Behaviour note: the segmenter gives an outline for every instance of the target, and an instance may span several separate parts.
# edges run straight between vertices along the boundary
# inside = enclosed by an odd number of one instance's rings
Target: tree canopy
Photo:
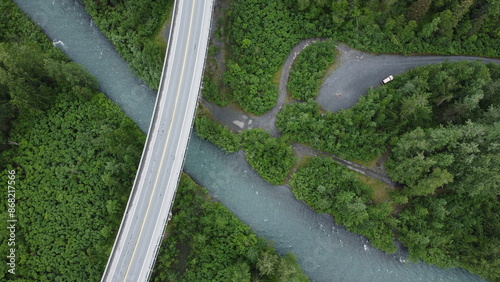
[[[289,94],[296,99],[305,101],[316,98],[320,88],[328,66],[332,64],[335,58],[336,52],[336,45],[334,41],[330,39],[331,40],[317,42],[305,48],[297,57],[290,71],[290,75],[287,87]]]
[[[157,89],[159,86],[166,47],[159,33],[162,28],[173,5],[173,0],[162,0],[158,1],[144,0],[139,1],[135,0],[83,0],[86,10],[92,18],[96,25],[107,37],[112,43],[120,54],[129,64],[139,77],[153,89]]]
[[[398,209],[391,215],[391,206],[386,207],[385,216],[369,218],[369,198],[366,192],[359,194],[357,186],[351,183],[334,184],[347,176],[334,172],[333,163],[330,167],[315,161],[299,170],[292,178],[291,184],[295,195],[320,212],[328,212],[344,225],[376,242],[384,234],[391,235],[390,228],[395,228],[397,237],[408,249],[412,260],[422,259],[442,267],[463,267],[486,278],[495,279],[499,277],[498,271],[500,262],[498,249],[500,222],[498,218],[500,187],[500,116],[498,94],[500,90],[500,66],[475,62],[457,62],[418,67],[399,76],[389,85],[370,90],[350,109],[341,111],[337,114],[321,113],[316,102],[297,103],[284,107],[278,116],[277,124],[286,140],[307,143],[313,147],[353,159],[371,160],[387,150],[391,153],[385,166],[391,179],[402,184],[403,189],[391,193],[392,205]],[[390,223],[384,233],[374,234],[362,224],[363,220],[380,227]],[[341,212],[358,207],[344,218]],[[380,244],[380,249],[388,248],[389,244]],[[360,218],[349,218],[359,213]],[[347,200],[348,206],[341,206]]]
[[[188,176],[182,175],[173,209],[173,217],[167,229],[168,236],[163,242],[152,277],[152,281],[283,281],[305,281],[309,280],[303,273],[292,254],[281,256],[262,238],[257,236],[222,205],[211,200],[206,190],[198,186]]]

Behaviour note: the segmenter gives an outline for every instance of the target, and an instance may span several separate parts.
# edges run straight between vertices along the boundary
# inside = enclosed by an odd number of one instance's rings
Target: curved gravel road
[[[366,94],[368,88],[372,87],[376,87],[380,85],[380,81],[390,75],[394,75],[397,80],[397,75],[415,67],[419,66],[444,62],[469,61],[473,61],[480,60],[486,63],[500,63],[500,59],[493,59],[477,57],[463,56],[412,55],[411,56],[395,55],[379,55],[367,53],[352,49],[343,44],[339,44],[336,48],[340,51],[337,60],[339,63],[338,68],[325,79],[316,100],[324,109],[334,112],[352,107],[362,95]]]
[[[234,105],[231,105],[227,107],[220,107],[203,99],[201,101],[202,105],[210,111],[215,119],[219,120],[223,124],[227,126],[234,131],[239,132],[246,129],[257,128],[261,128],[269,132],[272,136],[276,137],[280,134],[276,126],[276,116],[286,102],[288,95],[286,88],[291,67],[299,53],[311,44],[319,40],[324,40],[321,38],[311,38],[303,40],[296,45],[294,47],[285,61],[281,69],[278,99],[274,108],[261,116],[256,116],[243,113],[241,109]]]

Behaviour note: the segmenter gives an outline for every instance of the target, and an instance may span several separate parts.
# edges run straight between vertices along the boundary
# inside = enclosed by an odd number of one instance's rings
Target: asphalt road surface
[[[147,281],[151,273],[172,206],[188,143],[199,93],[205,57],[213,5],[213,0],[176,0],[170,40],[156,104],[145,147],[123,220],[105,271],[101,281]]]

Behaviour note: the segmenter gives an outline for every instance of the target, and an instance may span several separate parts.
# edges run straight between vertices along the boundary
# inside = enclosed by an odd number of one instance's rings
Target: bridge
[[[213,4],[213,0],[175,0],[168,46],[156,103],[145,146],[128,203],[109,259],[101,281],[147,281],[153,269],[156,257],[162,241],[164,231],[169,218],[182,168],[198,100],[209,34]]]

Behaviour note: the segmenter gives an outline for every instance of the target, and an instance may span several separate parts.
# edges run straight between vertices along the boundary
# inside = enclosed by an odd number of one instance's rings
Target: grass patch
[[[168,13],[165,14],[166,16],[163,22],[163,24],[154,34],[156,35],[151,38],[151,39],[159,48],[163,48],[166,49],[167,47],[167,39],[163,37],[163,32],[164,34],[165,29],[169,29],[171,23],[173,10],[171,5]]]
[[[275,87],[279,87],[281,74],[284,64],[282,64],[278,70],[273,74],[272,79],[273,84],[277,86]]]
[[[369,185],[373,190],[373,198],[376,203],[382,203],[391,200],[389,193],[390,190],[394,190],[392,187],[383,182],[379,180],[364,176],[365,175],[358,174],[359,180],[363,183]]]
[[[292,167],[292,168],[294,171],[310,162],[313,157],[314,159],[314,156],[307,155],[304,155],[300,156],[300,159],[297,160]]]
[[[324,78],[327,77],[331,76],[336,69],[340,66],[340,62],[339,57],[338,58],[339,53],[338,49],[335,49],[334,54],[334,60],[332,64],[331,64],[326,68],[325,75],[322,81],[322,85],[324,82]]]

